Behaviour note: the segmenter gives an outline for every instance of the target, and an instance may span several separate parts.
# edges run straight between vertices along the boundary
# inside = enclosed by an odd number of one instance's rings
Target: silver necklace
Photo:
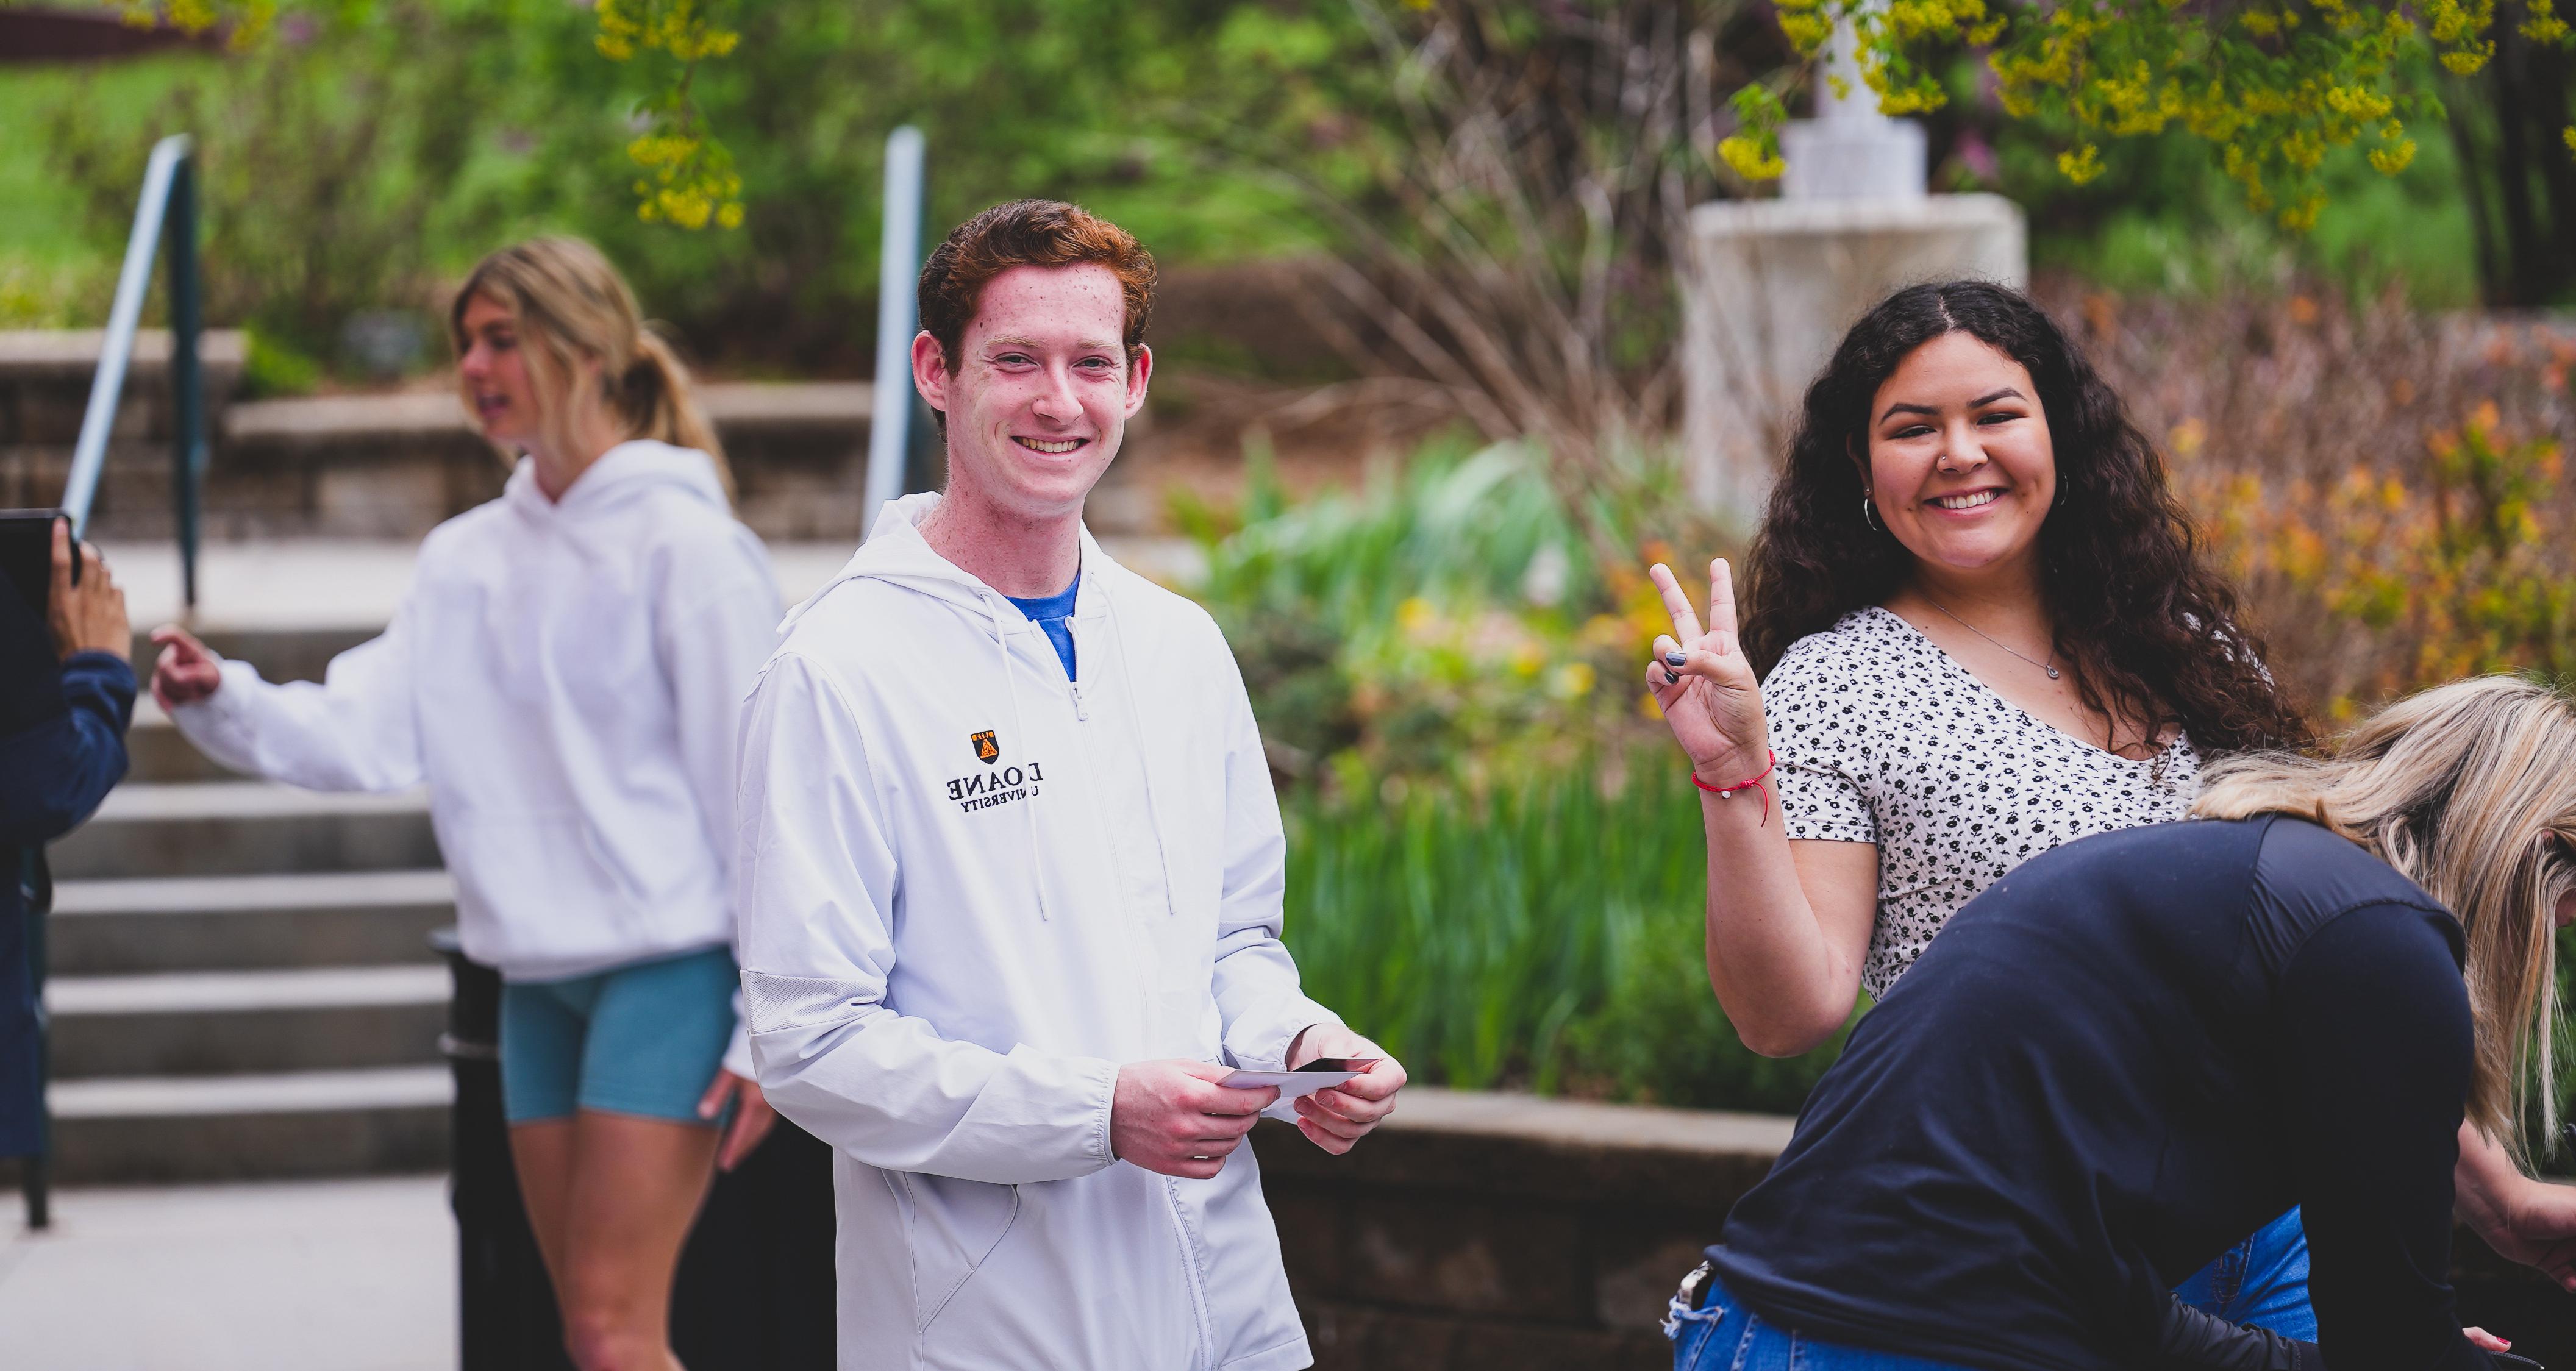
[[[2020,660],[2043,670],[2051,680],[2062,679],[2058,668],[2049,662],[2035,660],[1994,638],[1926,595],[1926,601],[1959,624],[1986,641]]]

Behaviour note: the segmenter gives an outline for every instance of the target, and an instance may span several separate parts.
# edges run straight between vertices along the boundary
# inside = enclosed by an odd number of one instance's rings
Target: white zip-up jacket
[[[268,683],[246,661],[224,661],[221,686],[203,701],[174,710],[175,723],[201,751],[235,769],[316,790],[393,791],[427,783],[439,846],[455,879],[462,950],[514,980],[550,980],[733,942],[729,868],[734,764],[741,703],[776,640],[779,593],[764,548],[731,513],[711,459],[699,452],[641,439],[613,447],[552,502],[523,460],[500,497],[438,525],[422,544],[411,585],[385,633],[334,658],[323,683]],[[751,1074],[739,1033],[727,1067]]]
[[[839,578],[794,611],[745,713],[736,901],[753,1053],[772,1104],[838,1150],[840,1366],[846,1371],[982,1371],[1013,1366],[1118,1371],[1269,1371],[1311,1364],[1248,1146],[1209,1181],[1168,1178],[1113,1159],[1109,1124],[1116,1071],[1127,1061],[1181,1058],[1276,1070],[1300,1030],[1339,1019],[1303,994],[1280,932],[1285,839],[1249,701],[1227,644],[1205,611],[1112,563],[1085,532],[1074,621],[1078,685],[1040,630],[998,593],[934,553],[916,529],[939,497],[919,494],[891,505]]]

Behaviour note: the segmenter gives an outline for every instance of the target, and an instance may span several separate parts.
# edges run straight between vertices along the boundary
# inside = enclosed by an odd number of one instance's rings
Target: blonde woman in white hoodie
[[[773,644],[780,607],[764,548],[732,515],[720,446],[693,401],[686,369],[642,323],[631,290],[592,246],[549,237],[494,252],[469,276],[450,313],[463,397],[490,442],[521,455],[502,497],[441,524],[422,545],[414,582],[384,635],[335,658],[323,683],[270,684],[249,663],[221,660],[180,629],[165,626],[153,690],[190,741],[227,766],[311,789],[383,791],[427,784],[440,845],[456,880],[464,952],[502,972],[501,1075],[519,1182],[564,1315],[567,1346],[581,1368],[671,1368],[666,1305],[679,1250],[717,1162],[729,1168],[760,1142],[774,1117],[755,1082],[739,1017],[729,880],[735,735],[740,703]]]

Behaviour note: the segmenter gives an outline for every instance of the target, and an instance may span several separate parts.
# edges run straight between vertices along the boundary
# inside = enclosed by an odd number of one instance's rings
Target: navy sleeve
[[[44,674],[33,684],[22,674],[9,688],[13,728],[0,733],[0,844],[34,846],[62,836],[91,815],[128,768],[124,734],[131,717],[137,682],[128,663],[110,653],[79,653],[60,664],[9,662],[23,673],[38,669]],[[41,688],[50,677],[51,691]]]
[[[2276,1004],[2283,1122],[2289,1130],[2311,1259],[2310,1291],[2325,1357],[2335,1371],[2486,1371],[2494,1364],[2462,1337],[2448,1275],[2458,1133],[2471,1074],[2474,1023],[2445,916],[2419,907],[2379,903],[2346,912],[2312,933],[2281,973]]]

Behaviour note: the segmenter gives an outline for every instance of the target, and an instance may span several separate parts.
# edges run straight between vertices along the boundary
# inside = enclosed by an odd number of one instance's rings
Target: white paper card
[[[1273,1072],[1237,1070],[1217,1083],[1228,1088],[1255,1088],[1270,1086],[1279,1088],[1281,1102],[1305,1096],[1320,1090],[1341,1084],[1363,1073],[1357,1070],[1331,1071],[1287,1071]]]

